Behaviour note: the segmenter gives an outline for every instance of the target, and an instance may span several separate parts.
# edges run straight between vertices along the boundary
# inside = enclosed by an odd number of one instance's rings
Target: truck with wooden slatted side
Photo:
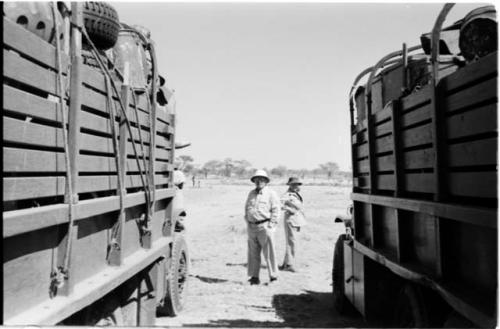
[[[421,37],[422,45],[402,49],[386,56],[356,78],[349,97],[351,118],[353,185],[352,195],[353,215],[344,218],[347,233],[341,235],[335,245],[332,274],[334,304],[339,312],[352,311],[353,307],[367,319],[379,324],[400,327],[495,327],[497,323],[498,263],[497,237],[498,191],[497,64],[497,26],[494,6],[478,8],[450,27],[442,29],[443,22],[453,4],[445,4],[431,32]],[[453,44],[460,46],[460,53],[453,53]]]
[[[176,225],[180,215],[174,204],[178,189],[173,182],[175,138],[175,100],[170,92],[164,105],[160,104],[158,94],[161,90],[153,41],[148,41],[145,48],[152,80],[143,91],[133,90],[129,83],[129,71],[133,70],[132,63],[121,72],[99,49],[95,48],[84,23],[84,13],[93,10],[97,13],[111,8],[100,3],[73,2],[70,8],[52,6],[52,13],[63,17],[60,30],[62,38],[53,44],[26,28],[26,19],[32,12],[13,20],[4,13],[3,24],[3,316],[4,325],[94,325],[111,324],[131,326],[154,324],[157,311],[176,315],[183,307],[189,259],[182,226]],[[82,53],[93,58],[98,67],[83,63]],[[138,31],[127,27],[127,32],[145,40]],[[50,3],[34,3],[29,6],[49,6]]]

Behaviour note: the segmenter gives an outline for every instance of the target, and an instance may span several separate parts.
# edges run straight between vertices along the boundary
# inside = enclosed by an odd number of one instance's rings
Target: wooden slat
[[[415,107],[424,105],[424,103],[426,103],[430,102],[430,98],[431,86],[428,84],[418,91],[405,97],[401,99],[402,105],[402,110],[405,111]]]
[[[65,187],[65,177],[5,177],[3,180],[4,201],[9,201],[45,197],[64,195]],[[94,192],[101,191],[112,190],[116,189],[117,184],[116,180],[116,176],[81,176],[79,179],[79,188],[78,193]],[[125,182],[127,188],[138,187],[142,187],[142,183],[139,175],[127,175]],[[169,179],[163,175],[155,175],[155,184],[167,184]]]
[[[358,176],[360,177],[355,177],[353,182],[354,184],[354,186],[362,188],[369,188],[370,186],[369,176]]]
[[[12,87],[7,85],[3,85],[3,109],[28,116],[59,122],[61,121],[60,112],[58,103],[45,98],[40,97]]]
[[[402,131],[401,135],[402,139],[402,147],[405,148],[416,146],[424,144],[432,143],[432,137],[431,124],[427,124]]]
[[[375,151],[377,154],[392,151],[393,149],[393,140],[392,135],[391,135],[380,138],[375,139]]]
[[[434,180],[435,180],[433,173],[410,173],[404,175],[405,179],[405,184],[406,190],[410,192],[431,193],[435,192]]]
[[[56,48],[38,36],[12,21],[8,18],[4,16],[3,21],[3,37],[4,47],[7,46],[48,66],[54,69],[57,69],[56,54]],[[69,61],[69,57],[61,51],[61,59],[62,67],[66,67]]]
[[[392,155],[381,156],[383,157],[377,157],[375,158],[376,170],[379,171],[393,171],[394,169],[394,155],[390,154]],[[358,161],[355,163],[356,167],[358,173],[368,173],[369,171],[369,162],[366,158],[365,160]]]
[[[386,175],[377,175],[376,178],[377,189],[384,190],[395,190],[395,175],[393,174],[390,174]]]
[[[68,208],[67,204],[55,204],[34,208],[30,208],[5,212],[3,214],[3,218],[4,238],[42,229],[48,227],[68,222]],[[119,209],[119,196],[112,196],[85,200],[81,201],[75,205],[76,220],[84,219],[101,214],[111,212]],[[125,208],[136,206],[145,203],[144,191],[125,195],[124,204]],[[172,187],[165,189],[155,189],[155,196],[156,202],[160,202],[166,198],[174,197],[176,192]]]
[[[496,71],[497,65],[497,57],[499,53],[495,52],[482,58],[477,61],[466,66],[458,70],[454,73],[446,77],[439,82],[439,87],[449,92],[482,78],[488,75],[494,75]]]
[[[468,107],[473,106],[481,102],[494,101],[497,99],[497,78],[495,78],[481,82],[477,84],[459,92],[451,95],[444,99],[443,103],[444,109],[448,113]]]
[[[56,94],[56,75],[54,72],[44,68],[29,61],[10,51],[4,49],[3,52],[4,59],[3,72],[3,77],[9,78],[18,82],[26,84],[51,94]],[[63,84],[66,84],[65,80]]]
[[[366,158],[365,160],[363,160],[356,162],[356,165],[357,173],[369,173],[369,162]]]
[[[432,105],[428,104],[421,107],[410,112],[406,113],[401,116],[401,123],[402,127],[406,127],[423,121],[427,120],[431,118],[431,106]]]
[[[495,209],[480,207],[465,206],[460,204],[438,203],[430,201],[410,199],[389,197],[390,196],[384,196],[370,195],[358,193],[351,193],[351,200],[358,202],[370,203],[416,212],[421,212],[440,217],[447,218],[475,225],[488,227],[496,229],[498,224],[497,216],[499,212]]]
[[[404,164],[404,169],[415,169],[432,168],[434,160],[435,153],[433,148],[418,150],[403,152]]]
[[[364,143],[358,146],[354,146],[355,154],[355,158],[359,158],[366,157],[368,154],[368,147],[367,143]]]
[[[392,132],[392,121],[388,121],[384,123],[374,127],[374,133],[376,137]]]
[[[448,174],[449,188],[449,193],[456,196],[463,196],[483,198],[497,198],[497,174],[496,170],[491,172],[454,172]]]
[[[102,94],[106,94],[107,91],[104,76],[99,69],[93,68],[89,66],[82,66],[82,81],[84,85],[95,89],[100,91]],[[144,94],[137,97],[137,106],[140,111],[147,113],[147,101]],[[114,82],[118,91],[121,90],[121,82],[117,79],[115,79]],[[134,104],[131,96],[129,105]],[[117,96],[113,91],[112,96]]]
[[[392,137],[391,135],[375,139],[374,144],[374,150],[376,154],[392,151]],[[368,147],[367,143],[365,143],[358,146],[355,146],[356,154],[356,158],[360,158],[364,157],[368,155]]]
[[[23,121],[11,118],[4,117],[4,131],[3,133],[4,141],[10,142],[14,142],[32,145],[34,147],[54,147],[63,148],[62,130],[59,128],[32,123],[27,120]],[[81,133],[81,150],[114,154],[111,138],[109,138]],[[168,159],[170,155],[170,151],[160,148],[156,148],[155,153],[155,158]],[[131,143],[129,141],[128,145],[129,149],[128,154],[134,155]],[[136,143],[137,149],[140,156],[140,145]],[[149,148],[145,145],[144,150],[147,155]]]
[[[354,134],[352,138],[352,143],[355,144],[363,143],[367,141],[366,129],[365,131],[359,132]]]
[[[497,104],[491,104],[479,108],[456,115],[447,118],[446,123],[447,138],[451,139],[491,132],[496,132],[498,128],[497,125]]]
[[[82,101],[85,106],[93,109],[101,113],[106,116],[109,115],[106,107],[107,105],[107,97],[101,93],[95,91],[88,88],[84,86],[82,89]],[[138,114],[139,120],[140,125],[149,129],[149,118],[148,114],[143,111],[139,110],[137,114]],[[157,120],[157,131],[163,133],[172,133],[172,128],[167,124],[161,121]],[[127,116],[130,122],[136,123],[136,116],[134,108],[130,105],[127,109]],[[121,112],[118,101],[114,99],[115,107],[115,114],[121,114]]]
[[[376,158],[376,165],[377,171],[394,171],[395,169],[395,164],[394,155],[390,154],[392,155],[388,155]]]
[[[4,141],[17,142],[29,144],[36,146],[63,147],[62,136],[62,129],[33,123],[28,120],[23,121],[15,119],[4,117],[4,129],[3,133]]]
[[[54,152],[12,148],[8,147],[4,147],[3,152],[3,172],[66,172],[65,166],[64,153],[60,152]],[[114,157],[108,157],[84,155],[80,155],[79,172],[116,172],[115,160]],[[155,162],[155,171],[160,171],[162,172],[171,171],[173,166],[166,162]],[[135,159],[127,159],[126,171],[139,171]],[[142,169],[142,161],[140,161]]]
[[[450,167],[469,166],[497,165],[497,156],[498,142],[497,138],[490,138],[488,139],[480,140],[464,143],[450,145],[448,152],[448,164]]]
[[[111,129],[109,119],[104,117],[98,116],[82,110],[80,117],[81,127],[92,130],[98,132],[107,134],[111,137]],[[144,145],[149,145],[149,141],[150,137],[149,131],[143,129],[139,129],[135,127],[131,127],[132,135],[133,138],[136,142],[140,142],[140,138],[142,135],[142,140]],[[156,141],[157,146],[165,147],[170,148],[171,144],[169,140],[162,136],[157,136]]]
[[[386,119],[391,117],[392,105],[392,101],[389,106],[385,106],[382,110],[374,114],[374,123],[378,123]]]

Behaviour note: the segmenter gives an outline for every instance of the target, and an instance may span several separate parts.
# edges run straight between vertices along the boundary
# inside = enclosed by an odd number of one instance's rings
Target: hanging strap
[[[59,29],[58,24],[55,24],[56,42],[56,48],[57,80],[57,86],[56,86],[59,98],[62,126],[66,175],[67,200],[68,204],[68,225],[67,241],[63,256],[62,265],[52,269],[51,276],[50,297],[54,297],[58,288],[62,288],[65,284],[69,277],[69,256],[72,246],[74,221],[75,217],[73,204],[76,203],[73,192],[73,181],[70,167],[69,150],[67,131],[68,127],[66,117],[66,106],[64,98],[65,91],[63,83],[61,57],[61,53],[59,35]],[[57,3],[53,2],[52,7],[52,11],[54,22],[56,21],[57,14],[56,10]]]

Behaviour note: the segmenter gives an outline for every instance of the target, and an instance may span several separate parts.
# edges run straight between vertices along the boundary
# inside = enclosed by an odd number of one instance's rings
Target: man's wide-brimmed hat
[[[262,177],[266,179],[266,180],[268,184],[270,180],[265,170],[260,169],[258,170],[257,170],[251,178],[250,180],[253,182],[256,177]]]
[[[287,185],[302,185],[302,183],[298,177],[290,177],[287,183]]]

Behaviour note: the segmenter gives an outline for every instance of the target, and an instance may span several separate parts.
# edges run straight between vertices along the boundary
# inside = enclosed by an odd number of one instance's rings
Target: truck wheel
[[[420,288],[412,284],[405,284],[400,292],[396,302],[394,313],[394,326],[402,328],[421,328],[430,326],[428,311]]]
[[[97,48],[100,49],[105,50],[113,47],[117,40],[120,27],[118,15],[115,9],[110,5],[104,2],[86,1],[83,6],[83,17],[85,29],[88,33],[90,38]]]
[[[333,301],[335,309],[341,314],[347,314],[352,310],[352,306],[345,296],[344,277],[344,242],[346,239],[346,234],[341,234],[337,240],[334,248],[333,263],[332,275],[333,297]]]
[[[182,234],[177,234],[173,245],[172,258],[167,264],[169,264],[166,270],[165,280],[166,294],[161,304],[158,309],[158,312],[162,315],[166,315],[173,316],[178,315],[183,308],[185,303],[185,299],[187,284],[189,265],[189,256],[185,239]]]

